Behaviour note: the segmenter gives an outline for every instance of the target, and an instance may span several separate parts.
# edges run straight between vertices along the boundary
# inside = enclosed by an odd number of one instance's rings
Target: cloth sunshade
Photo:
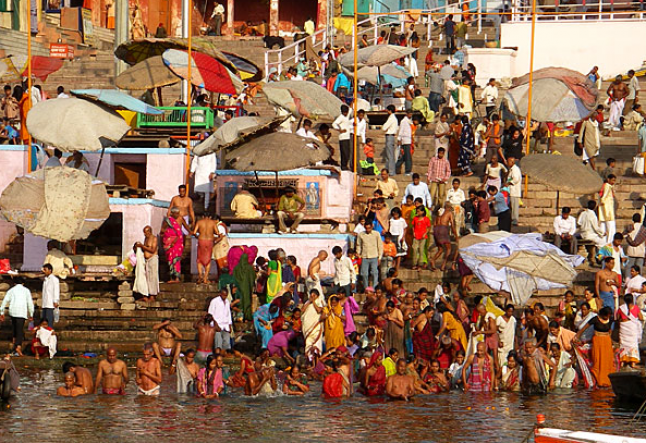
[[[335,119],[340,113],[340,109],[343,103],[340,99],[316,83],[307,81],[288,81],[274,82],[263,85],[262,90],[270,103],[284,109],[297,117],[313,118],[313,119],[325,117]]]
[[[329,158],[330,153],[328,148],[319,141],[289,133],[281,133],[277,132],[258,137],[247,142],[241,146],[230,151],[226,156],[227,161],[231,163],[232,167],[239,171],[271,171],[276,172],[310,167]]]
[[[205,140],[193,148],[193,153],[198,156],[203,156],[220,150],[226,147],[243,141],[243,137],[252,135],[264,130],[268,132],[273,132],[278,125],[282,122],[283,118],[279,117],[275,118],[247,117],[234,118],[225,123],[210,136]]]
[[[460,248],[459,252],[465,263],[482,282],[495,291],[504,291],[511,294],[513,303],[523,306],[535,291],[565,288],[571,285],[577,274],[575,268],[583,263],[584,258],[577,255],[567,255],[554,245],[543,242],[540,234],[536,233],[512,235],[489,242],[477,243],[464,248]]]
[[[532,119],[541,122],[577,122],[587,117],[597,107],[598,91],[592,81],[581,73],[564,68],[556,68],[552,67],[539,70],[533,72],[532,103]],[[527,116],[529,99],[529,74],[512,80],[512,88],[507,91],[504,98],[512,112],[519,116]]]
[[[109,198],[104,184],[83,171],[63,166],[39,170],[14,180],[0,195],[0,212],[5,219],[22,227],[32,234],[64,242],[76,239],[86,239],[93,230],[99,228],[110,215]]]
[[[63,65],[63,60],[61,59],[42,56],[36,56],[32,56],[31,66],[32,70],[31,74],[42,81],[46,81],[49,75],[61,69]],[[24,77],[28,76],[28,60],[26,57],[18,69]],[[14,62],[17,62],[18,58],[15,58]]]
[[[543,154],[534,154],[523,158],[520,163],[521,170],[534,181],[544,185],[553,190],[561,192],[568,192],[576,194],[589,194],[594,193],[600,190],[603,184],[602,180],[598,173],[588,166],[583,165],[581,161],[574,158],[561,155]]]
[[[112,110],[87,100],[72,97],[70,98],[60,98],[43,101],[36,104],[27,115],[27,128],[32,136],[41,142],[58,148],[62,151],[70,152],[78,150],[98,151],[105,147],[116,145],[131,128],[120,115]]]
[[[112,108],[122,110],[127,110],[143,114],[158,115],[163,114],[163,111],[152,106],[138,99],[115,89],[88,89],[76,90],[71,90],[72,95],[82,98],[100,102]]]
[[[165,65],[161,55],[157,55],[149,58],[130,67],[116,77],[115,84],[119,89],[136,90],[144,90],[176,84],[182,80],[177,76]]]
[[[227,94],[232,95],[241,93],[244,86],[241,80],[236,75],[232,73],[222,64],[213,58],[205,54],[197,52],[192,52],[191,57],[191,83],[196,86],[203,88],[211,92]],[[188,80],[188,52],[183,50],[169,49],[162,56],[164,63],[173,73],[182,78]]]
[[[417,48],[397,46],[398,45],[374,45],[368,47],[359,49],[357,53],[357,61],[358,67],[365,66],[383,66],[416,52]],[[340,65],[350,68],[354,66],[354,50],[343,54],[340,58]]]

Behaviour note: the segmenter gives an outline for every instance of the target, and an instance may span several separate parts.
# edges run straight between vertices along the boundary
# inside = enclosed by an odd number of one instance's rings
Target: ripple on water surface
[[[610,391],[585,391],[542,397],[525,397],[514,394],[479,395],[455,393],[418,397],[407,403],[365,398],[361,395],[342,401],[328,401],[320,398],[320,385],[314,385],[311,393],[305,397],[245,398],[238,391],[226,398],[209,401],[173,394],[174,378],[165,377],[161,397],[134,396],[134,383],[130,384],[127,396],[90,396],[71,399],[55,397],[55,390],[61,383],[60,373],[42,371],[23,374],[22,392],[11,399],[1,412],[0,442],[64,442],[68,443],[101,441],[138,442],[177,442],[186,443],[217,438],[217,442],[238,441],[260,441],[264,443],[300,441],[376,442],[520,442],[531,429],[537,413],[546,413],[550,427],[610,433],[641,437],[646,436],[646,422],[630,423],[634,410],[616,404]]]

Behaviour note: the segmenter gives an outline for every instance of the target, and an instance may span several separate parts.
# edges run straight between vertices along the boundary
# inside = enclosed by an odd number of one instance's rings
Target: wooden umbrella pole
[[[358,57],[358,10],[357,12],[358,5],[358,1],[354,0],[354,43],[353,54],[354,58],[353,73],[353,126],[353,139],[352,156],[353,172],[356,173],[357,171],[357,112],[356,113],[358,94],[358,69],[357,65]]]
[[[531,126],[532,104],[533,82],[534,49],[535,37],[536,11],[536,0],[532,0],[532,21],[531,28],[530,51],[529,83],[528,94],[528,111],[525,124],[526,130],[526,155],[529,155],[530,151],[531,135]],[[526,174],[524,181],[524,197],[527,197],[528,189],[528,178]]]
[[[192,22],[193,0],[189,0],[188,4],[189,6],[187,13],[189,14],[188,27],[188,42],[187,84],[188,91],[187,96],[187,138],[186,143],[185,166],[185,183],[188,187],[189,180],[190,166],[191,161],[190,157],[191,145],[191,113],[192,91],[191,75],[192,65]]]

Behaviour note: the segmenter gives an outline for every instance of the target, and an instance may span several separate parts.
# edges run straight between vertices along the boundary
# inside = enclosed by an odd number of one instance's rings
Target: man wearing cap
[[[299,225],[306,215],[302,211],[305,206],[305,202],[302,198],[295,194],[295,190],[291,187],[287,187],[285,190],[285,194],[281,197],[279,201],[277,214],[279,225],[279,233],[282,234],[290,232],[295,234]],[[293,220],[290,231],[286,226],[285,222],[286,218]]]

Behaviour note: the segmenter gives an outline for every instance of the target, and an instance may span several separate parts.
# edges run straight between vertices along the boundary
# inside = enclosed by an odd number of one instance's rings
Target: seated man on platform
[[[292,186],[285,189],[285,193],[279,200],[277,216],[278,216],[279,228],[279,233],[282,234],[290,232],[293,233],[297,233],[297,229],[302,220],[304,219],[305,215],[302,211],[305,206],[305,202],[302,198],[295,194],[295,190]],[[286,218],[294,221],[293,222],[289,231],[284,221]]]
[[[56,247],[56,241],[49,241],[47,245],[48,251],[43,264],[50,264],[53,269],[53,274],[60,279],[65,279],[69,274],[73,272],[73,264],[70,258],[63,252]]]
[[[245,185],[240,192],[236,194],[231,202],[231,210],[233,211],[236,218],[247,219],[254,219],[262,216],[262,212],[259,209],[259,204],[255,196],[251,194]]]
[[[578,247],[577,240],[575,236],[576,228],[576,218],[570,215],[572,209],[566,206],[562,208],[562,212],[560,216],[555,217],[553,224],[555,236],[554,246],[561,248],[563,242],[569,243],[569,254],[576,254]]]

